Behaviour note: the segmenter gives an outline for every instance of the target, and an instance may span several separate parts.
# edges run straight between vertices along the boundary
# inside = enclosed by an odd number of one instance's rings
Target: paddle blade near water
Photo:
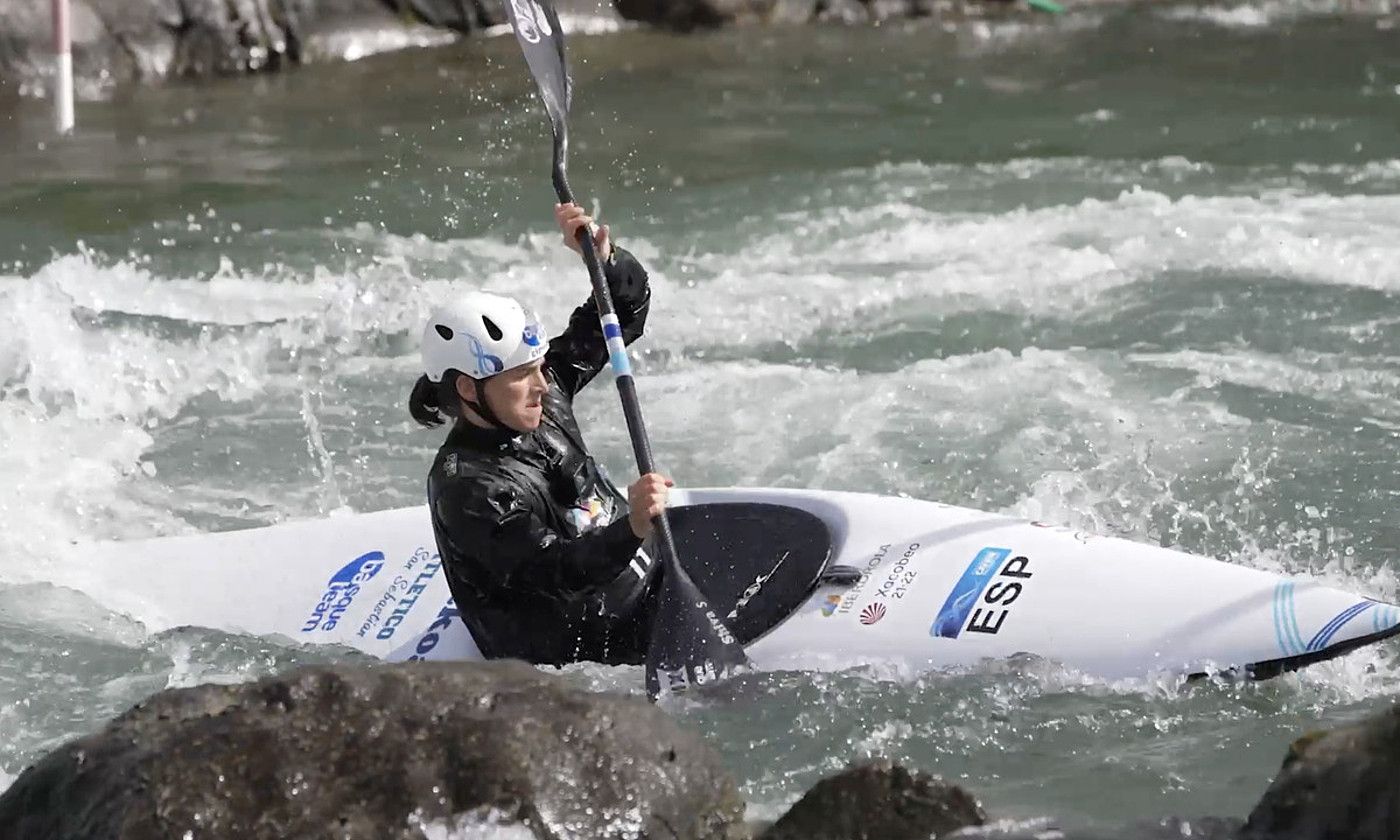
[[[731,676],[747,667],[748,659],[740,645],[719,617],[707,599],[684,572],[677,561],[663,566],[656,615],[652,625],[645,670],[647,694],[653,700],[669,694],[675,694]]]

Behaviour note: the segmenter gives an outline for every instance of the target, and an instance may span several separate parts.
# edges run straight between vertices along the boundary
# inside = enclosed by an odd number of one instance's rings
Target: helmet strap
[[[468,400],[462,397],[462,402],[471,409],[488,424],[494,428],[509,431],[513,431],[504,425],[499,418],[491,408],[485,390],[486,379],[473,380],[478,400]]]

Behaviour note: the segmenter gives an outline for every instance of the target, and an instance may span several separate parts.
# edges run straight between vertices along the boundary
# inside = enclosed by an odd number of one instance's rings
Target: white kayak
[[[721,504],[761,511],[769,504],[813,514],[801,538],[827,545],[796,596],[750,636],[746,651],[758,669],[833,670],[869,663],[893,663],[919,670],[968,665],[1023,654],[1040,656],[1102,678],[1231,671],[1264,678],[1400,633],[1400,608],[1326,586],[1157,547],[927,501],[831,491],[735,488],[675,491],[673,508]],[[154,631],[190,625],[313,643],[342,644],[388,660],[481,658],[451,601],[424,506],[222,533],[75,546],[55,583],[77,589]],[[761,602],[765,585],[790,553],[778,552],[768,558],[730,557],[740,577],[732,620],[750,600]],[[860,574],[855,583],[826,583],[818,571],[849,566]],[[767,537],[782,544],[781,529]]]

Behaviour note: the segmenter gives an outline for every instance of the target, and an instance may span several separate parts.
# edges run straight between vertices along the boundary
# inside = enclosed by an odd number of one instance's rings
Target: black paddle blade
[[[558,150],[566,146],[567,125],[566,121],[571,99],[571,80],[567,70],[562,29],[556,12],[550,4],[541,0],[505,0],[504,6],[551,121],[556,141],[556,158],[560,156]]]
[[[749,664],[742,648],[677,562],[670,562],[663,567],[656,616],[653,622],[646,663],[646,684],[648,696],[654,700],[664,695],[682,693],[691,687],[718,681],[745,668]]]

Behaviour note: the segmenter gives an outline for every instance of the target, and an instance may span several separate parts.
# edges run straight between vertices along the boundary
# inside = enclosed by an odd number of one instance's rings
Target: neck
[[[508,426],[503,422],[493,422],[485,417],[464,400],[459,400],[460,418],[474,427],[488,431],[501,433],[509,437],[514,437],[525,433],[527,431]]]
[[[464,400],[459,403],[459,416],[465,421],[478,428],[493,430],[501,428],[488,422],[483,418],[469,405]]]

